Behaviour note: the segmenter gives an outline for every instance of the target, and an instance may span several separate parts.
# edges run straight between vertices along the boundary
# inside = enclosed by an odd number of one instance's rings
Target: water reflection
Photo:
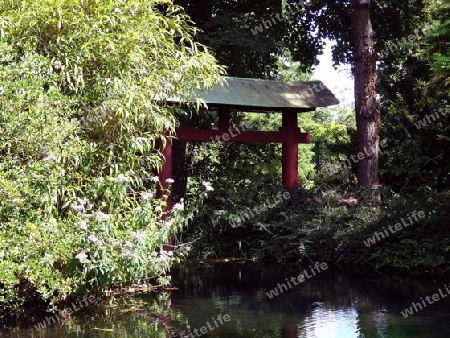
[[[121,338],[142,337],[173,338],[190,337],[309,338],[361,338],[384,337],[388,338],[419,337],[450,337],[450,300],[444,299],[405,320],[399,313],[414,300],[443,284],[441,279],[403,279],[396,276],[388,277],[356,270],[355,271],[330,269],[321,273],[304,283],[291,288],[275,297],[269,298],[266,293],[291,276],[298,275],[298,269],[293,268],[289,270],[282,266],[265,267],[247,262],[242,264],[186,264],[174,269],[172,276],[173,283],[178,289],[166,294],[161,294],[157,297],[146,295],[130,295],[94,311],[77,313],[62,324],[56,324],[41,333],[33,329],[33,322],[19,330],[6,332],[0,331],[0,337],[116,337]]]
[[[387,277],[374,273],[360,270],[344,271],[333,269],[317,275],[306,283],[294,287],[270,299],[266,293],[290,277],[299,273],[295,269],[288,271],[280,265],[267,268],[248,263],[243,264],[183,266],[175,274],[175,282],[181,289],[173,294],[173,306],[182,310],[191,323],[196,323],[210,314],[227,312],[233,319],[229,326],[225,326],[214,332],[209,332],[207,337],[305,337],[318,338],[411,337],[450,337],[450,302],[442,302],[434,308],[429,307],[417,317],[407,321],[399,315],[402,309],[420,294],[426,293],[441,281],[428,278],[422,279],[405,279],[398,276]],[[197,283],[201,274],[201,284]]]
[[[298,337],[307,338],[316,338],[321,337],[338,338],[357,337],[359,334],[359,325],[358,314],[355,309],[339,310],[333,310],[327,309],[323,303],[315,303],[314,306],[315,307],[311,314],[305,318],[303,325],[300,329],[300,333]]]

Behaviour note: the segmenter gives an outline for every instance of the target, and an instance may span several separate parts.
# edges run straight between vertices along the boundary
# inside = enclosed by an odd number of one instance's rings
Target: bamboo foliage
[[[99,292],[113,283],[125,284],[145,276],[160,277],[165,273],[175,255],[168,257],[154,253],[180,227],[176,213],[162,222],[161,217],[165,202],[154,197],[158,182],[154,175],[163,160],[155,143],[158,138],[174,131],[180,109],[163,103],[166,97],[190,97],[193,88],[212,85],[218,80],[223,70],[204,46],[194,42],[195,30],[181,8],[165,0],[105,0],[46,0],[42,1],[12,0],[0,2],[0,145],[0,301],[2,310],[17,306],[35,295],[54,304],[74,293]]]

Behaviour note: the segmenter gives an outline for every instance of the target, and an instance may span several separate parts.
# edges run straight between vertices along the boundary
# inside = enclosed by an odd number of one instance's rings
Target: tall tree
[[[360,186],[374,189],[378,188],[379,181],[378,172],[379,115],[376,97],[376,62],[374,48],[374,31],[373,33],[370,12],[370,0],[352,0],[351,11],[351,23],[353,43],[354,70],[356,122],[357,126],[357,149],[358,155],[357,172],[357,176]],[[360,153],[365,154],[360,160],[359,156]]]

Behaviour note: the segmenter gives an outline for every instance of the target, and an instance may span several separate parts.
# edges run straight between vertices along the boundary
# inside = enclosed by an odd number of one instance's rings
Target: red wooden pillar
[[[282,147],[282,182],[283,186],[288,187],[294,189],[298,189],[298,144],[296,139],[296,135],[300,132],[299,128],[297,126],[297,112],[290,110],[283,110],[282,113],[282,125],[281,130],[287,132],[288,136],[286,142],[283,142]]]
[[[157,193],[157,198],[161,197],[165,194],[167,194],[166,213],[172,209],[172,192],[171,185],[165,181],[168,179],[172,179],[172,144],[170,139],[166,137],[165,140],[165,145],[161,139],[159,142],[160,149],[165,159],[162,166],[161,170],[159,174],[160,185],[158,186]]]
[[[229,128],[230,122],[230,116],[231,116],[229,108],[220,108],[218,111],[218,129],[221,130],[226,130]]]
[[[164,143],[162,139],[158,140],[160,150],[163,154],[164,158],[163,164],[158,176],[160,183],[157,189],[157,198],[162,198],[165,194],[166,198],[166,207],[163,212],[162,219],[163,220],[168,216],[172,209],[172,191],[171,184],[166,181],[168,179],[172,179],[172,142],[168,137],[164,137]],[[173,239],[169,237],[168,243],[162,245],[162,250],[172,250],[173,246],[172,247]]]

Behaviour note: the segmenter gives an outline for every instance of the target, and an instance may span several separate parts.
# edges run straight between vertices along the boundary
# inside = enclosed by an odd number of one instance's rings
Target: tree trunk
[[[370,0],[352,0],[351,17],[353,44],[355,91],[355,101],[357,132],[357,175],[359,186],[363,188],[377,189],[379,185],[378,170],[378,162],[379,138],[378,134],[379,124],[379,115],[376,97],[376,65],[374,49],[374,34],[371,23],[370,14]]]

